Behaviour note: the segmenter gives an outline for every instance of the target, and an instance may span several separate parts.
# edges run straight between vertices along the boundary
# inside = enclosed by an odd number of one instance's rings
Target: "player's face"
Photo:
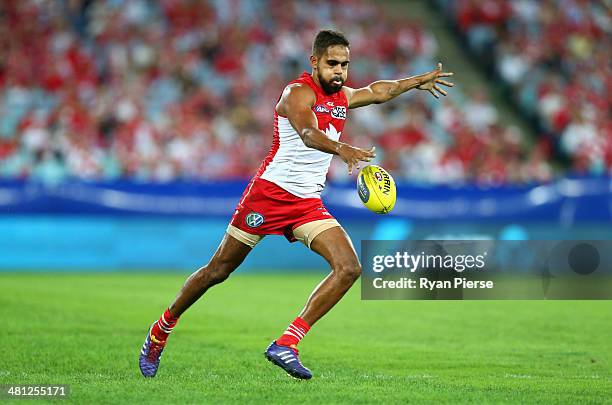
[[[319,58],[313,57],[313,68],[324,91],[328,94],[332,94],[341,90],[348,76],[349,54],[349,49],[345,46],[339,45],[329,46]]]

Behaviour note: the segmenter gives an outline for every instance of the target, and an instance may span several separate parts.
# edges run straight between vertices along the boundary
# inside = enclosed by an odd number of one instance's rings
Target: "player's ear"
[[[318,62],[318,58],[314,55],[311,55],[310,57],[310,61],[311,67],[313,70],[317,69]]]

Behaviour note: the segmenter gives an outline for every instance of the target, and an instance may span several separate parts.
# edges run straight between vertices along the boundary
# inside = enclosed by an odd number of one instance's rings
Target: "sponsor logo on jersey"
[[[265,220],[263,215],[259,213],[255,212],[251,212],[245,217],[245,221],[248,226],[252,228],[256,228],[260,226],[264,223]]]
[[[316,114],[317,113],[328,113],[331,111],[323,105],[322,104],[318,104],[313,108]]]
[[[346,107],[342,106],[334,106],[331,112],[332,117],[339,119],[345,120],[346,118]]]

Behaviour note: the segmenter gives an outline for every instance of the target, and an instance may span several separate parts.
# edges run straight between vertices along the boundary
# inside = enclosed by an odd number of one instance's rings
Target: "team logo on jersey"
[[[340,138],[341,132],[338,132],[337,130],[331,122],[325,130],[325,133],[327,137],[335,141],[336,141]]]
[[[322,104],[318,104],[313,108],[316,113],[328,113],[331,111],[327,108]]]
[[[325,103],[327,104],[327,105],[331,107],[335,106],[334,105],[334,103],[329,101]]]
[[[255,212],[250,212],[245,218],[245,222],[249,227],[254,228],[261,226],[264,222],[265,220],[263,215],[259,213]]]
[[[339,119],[345,120],[346,118],[346,107],[342,106],[334,106],[331,112],[332,117]]]

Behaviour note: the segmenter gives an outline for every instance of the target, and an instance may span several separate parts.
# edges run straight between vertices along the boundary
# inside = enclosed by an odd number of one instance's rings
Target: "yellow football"
[[[370,210],[379,214],[385,214],[390,212],[394,207],[396,200],[396,186],[394,180],[389,173],[379,166],[374,165],[370,165],[363,168],[359,173],[357,181],[357,190],[360,198],[365,206]]]

